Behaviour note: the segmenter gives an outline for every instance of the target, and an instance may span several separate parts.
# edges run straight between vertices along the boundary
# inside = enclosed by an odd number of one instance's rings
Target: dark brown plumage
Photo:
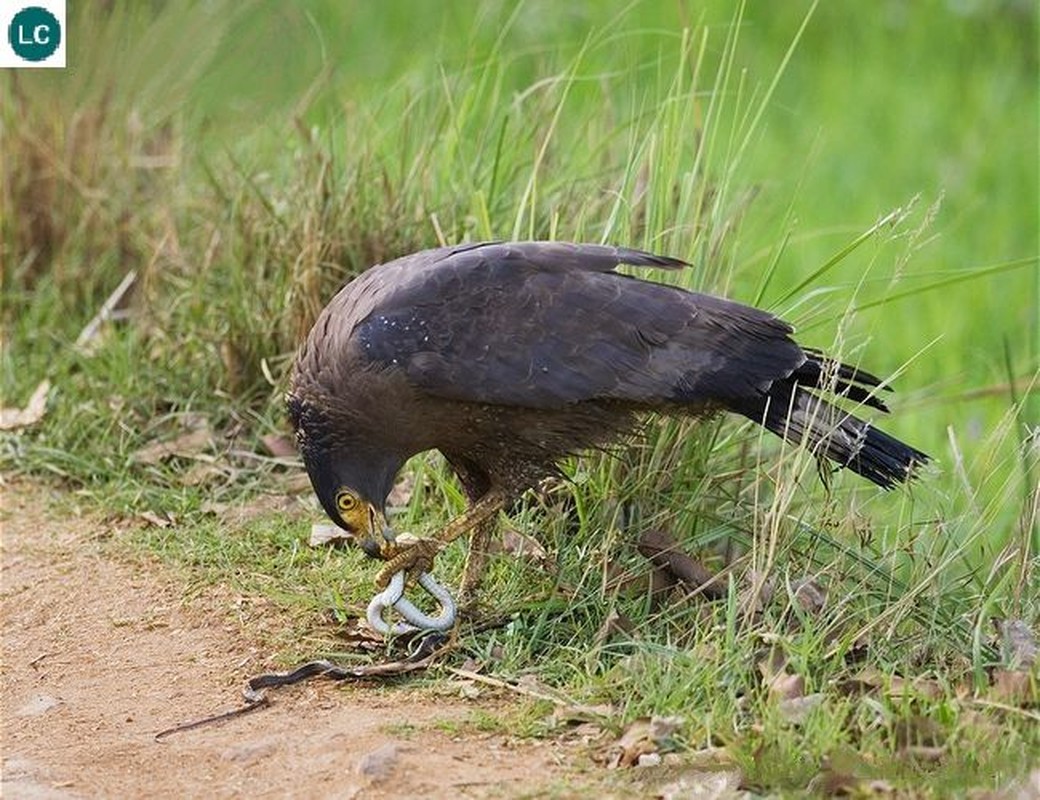
[[[680,260],[622,248],[544,242],[475,244],[420,252],[371,269],[344,287],[323,310],[297,356],[287,402],[301,452],[318,498],[332,520],[357,536],[367,553],[390,561],[383,577],[402,567],[426,566],[440,544],[466,532],[486,534],[500,508],[555,469],[560,458],[618,440],[647,412],[697,416],[720,410],[736,412],[888,489],[909,478],[928,457],[819,397],[838,394],[854,404],[887,410],[877,396],[878,378],[794,343],[790,326],[768,313],[730,301],[618,274],[617,265],[680,268]],[[408,457],[429,449],[439,449],[457,473],[472,506],[427,546],[409,547],[396,543],[383,514],[394,478]],[[476,580],[478,564],[463,579]]]

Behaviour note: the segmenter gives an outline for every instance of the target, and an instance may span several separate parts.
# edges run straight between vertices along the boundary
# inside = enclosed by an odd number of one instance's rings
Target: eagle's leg
[[[469,546],[459,588],[459,604],[464,609],[470,609],[475,605],[476,595],[484,575],[488,558],[491,539],[495,531],[497,521],[496,516],[491,516],[473,527],[470,536]],[[490,475],[481,465],[468,457],[457,453],[451,453],[446,456],[464,491],[470,506],[478,505],[492,490],[494,485]],[[502,496],[504,507],[506,498]]]
[[[475,605],[476,595],[485,574],[491,540],[495,530],[497,521],[496,517],[489,517],[474,528],[471,534],[468,552],[459,587],[459,605],[465,609]]]
[[[403,541],[388,542],[382,547],[380,555],[386,562],[376,578],[376,585],[381,589],[386,587],[393,575],[402,570],[407,570],[409,579],[417,578],[421,572],[430,570],[435,556],[445,546],[464,534],[477,531],[485,522],[491,527],[505,504],[505,496],[492,490],[441,529],[434,537]]]

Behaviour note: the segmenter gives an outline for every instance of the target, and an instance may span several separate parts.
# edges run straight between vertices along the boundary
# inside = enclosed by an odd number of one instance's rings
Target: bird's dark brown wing
[[[647,405],[712,402],[758,394],[805,362],[805,354],[789,337],[790,327],[767,313],[718,298],[613,273],[618,263],[675,267],[683,262],[637,251],[593,246],[540,243],[513,243],[469,247],[455,251],[432,251],[381,267],[379,301],[355,324],[352,335],[365,360],[373,366],[403,370],[412,383],[431,395],[462,401],[552,409],[592,399],[612,399]]]

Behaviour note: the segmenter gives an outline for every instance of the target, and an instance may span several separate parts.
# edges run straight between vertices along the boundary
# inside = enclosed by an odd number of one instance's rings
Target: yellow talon
[[[378,589],[383,590],[395,574],[403,570],[407,571],[406,582],[407,587],[413,585],[421,574],[431,570],[435,557],[443,547],[443,543],[435,539],[423,539],[403,536],[394,542],[388,542],[380,549],[380,555],[386,562],[376,577],[375,584]]]
[[[491,492],[446,526],[434,538],[420,538],[410,534],[402,534],[393,541],[380,542],[379,556],[385,563],[375,579],[376,587],[381,590],[386,588],[393,576],[402,569],[407,571],[406,586],[414,585],[421,573],[430,571],[435,557],[440,550],[465,533],[469,533],[497,515],[505,501],[505,496],[495,492]]]

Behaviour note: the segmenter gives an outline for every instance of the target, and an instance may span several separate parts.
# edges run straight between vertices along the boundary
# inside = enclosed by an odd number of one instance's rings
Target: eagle
[[[441,547],[468,533],[472,539],[459,590],[466,597],[477,589],[497,514],[546,477],[557,475],[563,458],[624,442],[647,414],[701,417],[722,412],[738,414],[887,490],[911,479],[929,457],[842,408],[888,410],[878,395],[883,383],[872,374],[797,344],[790,325],[768,312],[725,299],[617,272],[619,266],[679,269],[689,265],[680,259],[615,246],[536,241],[475,243],[422,251],[370,268],[345,285],[321,312],[296,355],[286,402],[304,464],[323,510],[372,557],[386,562],[375,582],[382,587],[401,569],[414,576],[430,568]],[[430,538],[398,537],[386,518],[387,497],[407,458],[427,450],[439,450],[456,475],[468,501],[467,508]]]

